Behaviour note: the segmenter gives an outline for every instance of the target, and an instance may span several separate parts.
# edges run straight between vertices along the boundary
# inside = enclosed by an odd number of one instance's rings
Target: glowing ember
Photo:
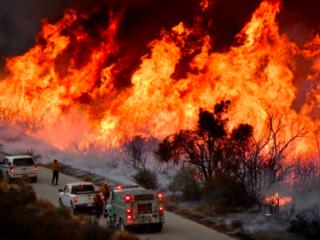
[[[273,206],[284,206],[290,204],[292,202],[292,198],[293,197],[289,196],[280,197],[279,193],[276,193],[273,195],[265,198],[265,203]]]
[[[110,12],[108,26],[104,29],[100,29],[98,40],[94,39],[76,23],[81,18],[87,17],[72,10],[68,10],[60,21],[54,24],[44,21],[36,45],[23,55],[7,59],[7,76],[0,80],[1,95],[0,99],[1,121],[22,127],[27,133],[63,148],[75,144],[81,149],[86,149],[94,144],[101,149],[119,145],[123,139],[137,135],[161,138],[182,129],[194,128],[199,108],[211,109],[214,104],[221,100],[229,99],[232,103],[230,111],[230,128],[241,122],[246,122],[254,126],[256,136],[261,136],[264,132],[268,112],[284,116],[283,138],[289,137],[294,126],[300,126],[312,130],[320,129],[318,121],[311,117],[314,110],[320,106],[319,87],[315,87],[310,93],[309,101],[304,104],[299,112],[291,107],[297,96],[297,89],[293,83],[296,55],[315,60],[310,78],[316,78],[320,70],[320,47],[318,36],[301,50],[285,35],[280,35],[276,17],[280,10],[280,0],[264,0],[237,37],[237,44],[224,53],[212,51],[209,34],[199,37],[196,45],[189,36],[204,30],[188,27],[181,23],[167,31],[163,31],[160,38],[149,43],[150,54],[142,57],[140,66],[131,77],[131,85],[124,89],[117,88],[114,74],[118,72],[122,63],[105,61],[108,57],[116,52],[119,44],[115,39],[118,29],[119,16]],[[315,153],[316,141],[312,138],[301,138],[292,145],[292,154],[312,157]],[[194,53],[189,63],[191,71],[179,80],[173,78],[178,63],[188,53]],[[203,9],[208,7],[209,1],[201,1]]]
[[[209,7],[209,0],[201,0],[200,5],[203,10],[207,10]]]

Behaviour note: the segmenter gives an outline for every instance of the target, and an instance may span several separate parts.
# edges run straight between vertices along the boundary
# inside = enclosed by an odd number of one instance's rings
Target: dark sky
[[[184,0],[175,0],[173,5],[171,0],[94,0],[0,0],[0,56],[20,54],[34,44],[35,38],[41,26],[41,19],[47,18],[52,22],[56,21],[62,16],[63,10],[69,7],[77,7],[81,9],[85,9],[93,5],[98,5],[107,10],[108,5],[118,9],[122,8],[127,10],[124,16],[124,21],[120,32],[121,38],[133,38],[133,41],[137,37],[150,40],[154,35],[159,32],[160,28],[172,22],[178,22],[184,19],[193,15],[193,10],[196,5],[196,0],[191,0],[187,6]]]
[[[199,13],[198,0],[0,0],[0,60],[7,56],[21,54],[34,44],[35,38],[40,28],[42,18],[47,18],[53,22],[61,17],[64,9],[71,6],[81,9],[86,9],[91,6],[96,5],[104,9],[111,7],[118,10],[122,8],[124,13],[120,27],[120,31],[117,37],[127,51],[132,51],[136,53],[143,54],[146,50],[147,43],[157,37],[162,28],[171,27],[181,21],[192,24],[196,15]],[[207,22],[212,22],[208,30],[214,37],[214,45],[216,49],[221,50],[229,47],[233,42],[234,37],[240,30],[245,22],[249,20],[252,13],[258,6],[261,0],[213,0],[213,7],[207,14],[206,18]],[[320,8],[320,1],[316,0],[283,0],[283,9],[279,17],[282,31],[286,32],[298,42],[302,42],[320,27],[320,18],[318,12]]]
[[[62,3],[64,1],[62,0],[0,0],[0,54],[1,56],[5,55],[18,54],[24,51],[34,43],[35,37],[39,30],[41,22],[41,19],[47,17],[53,20],[56,20],[64,7]]]

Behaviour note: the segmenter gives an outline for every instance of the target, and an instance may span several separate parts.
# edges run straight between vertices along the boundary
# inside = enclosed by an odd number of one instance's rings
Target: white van
[[[0,164],[0,170],[2,174],[8,182],[9,183],[11,183],[13,179],[24,178],[28,178],[32,180],[32,182],[37,182],[38,168],[38,167],[32,156],[28,155],[15,155],[11,156],[6,156]]]

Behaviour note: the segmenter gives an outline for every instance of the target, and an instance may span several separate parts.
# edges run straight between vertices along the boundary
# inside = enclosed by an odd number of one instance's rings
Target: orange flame
[[[293,197],[289,196],[280,197],[279,193],[275,193],[274,195],[266,197],[265,199],[265,203],[267,204],[280,206],[284,206],[290,204],[292,202],[292,198]]]
[[[203,11],[207,10],[209,7],[209,0],[201,0],[200,5]]]
[[[149,44],[152,53],[141,58],[141,64],[131,77],[131,87],[120,90],[116,87],[114,73],[119,70],[116,61],[106,66],[106,59],[116,51],[118,47],[115,37],[118,30],[118,16],[111,12],[108,28],[101,30],[99,41],[94,41],[91,36],[75,24],[80,17],[75,10],[68,10],[60,21],[54,24],[44,21],[36,45],[23,55],[7,59],[6,69],[8,73],[0,82],[0,117],[2,122],[8,121],[12,124],[23,126],[26,132],[62,148],[75,144],[84,149],[94,144],[102,148],[118,145],[126,138],[139,134],[144,136],[161,138],[182,129],[195,127],[199,108],[211,108],[217,101],[229,99],[233,102],[230,111],[230,127],[242,122],[246,122],[254,125],[257,136],[262,135],[269,110],[285,115],[284,138],[290,135],[292,127],[299,124],[309,129],[318,129],[318,122],[311,117],[312,111],[319,106],[319,88],[315,88],[308,101],[302,107],[300,113],[291,107],[297,96],[297,89],[293,82],[296,65],[295,57],[300,54],[307,58],[316,59],[310,78],[315,78],[320,69],[319,58],[320,41],[318,37],[303,49],[299,49],[286,35],[280,35],[276,17],[280,10],[280,0],[264,0],[237,37],[237,44],[224,53],[212,51],[210,35],[204,35],[199,40],[202,44],[196,46],[189,40],[189,36],[200,31],[197,27],[187,28],[182,22],[168,31],[163,31],[160,38],[153,41]],[[178,62],[189,52],[198,52],[190,62],[190,71],[185,78],[178,80],[173,78]],[[291,151],[295,154],[306,154],[313,157],[316,147],[314,139],[304,138],[296,142]],[[203,1],[203,8],[208,5],[209,1]]]

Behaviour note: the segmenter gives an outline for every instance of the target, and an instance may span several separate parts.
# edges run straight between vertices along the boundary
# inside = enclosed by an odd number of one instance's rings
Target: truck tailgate
[[[78,203],[76,203],[80,205],[85,204],[89,204],[90,206],[90,203],[93,207],[94,201],[94,194],[80,194],[82,195],[77,195],[78,199]]]

